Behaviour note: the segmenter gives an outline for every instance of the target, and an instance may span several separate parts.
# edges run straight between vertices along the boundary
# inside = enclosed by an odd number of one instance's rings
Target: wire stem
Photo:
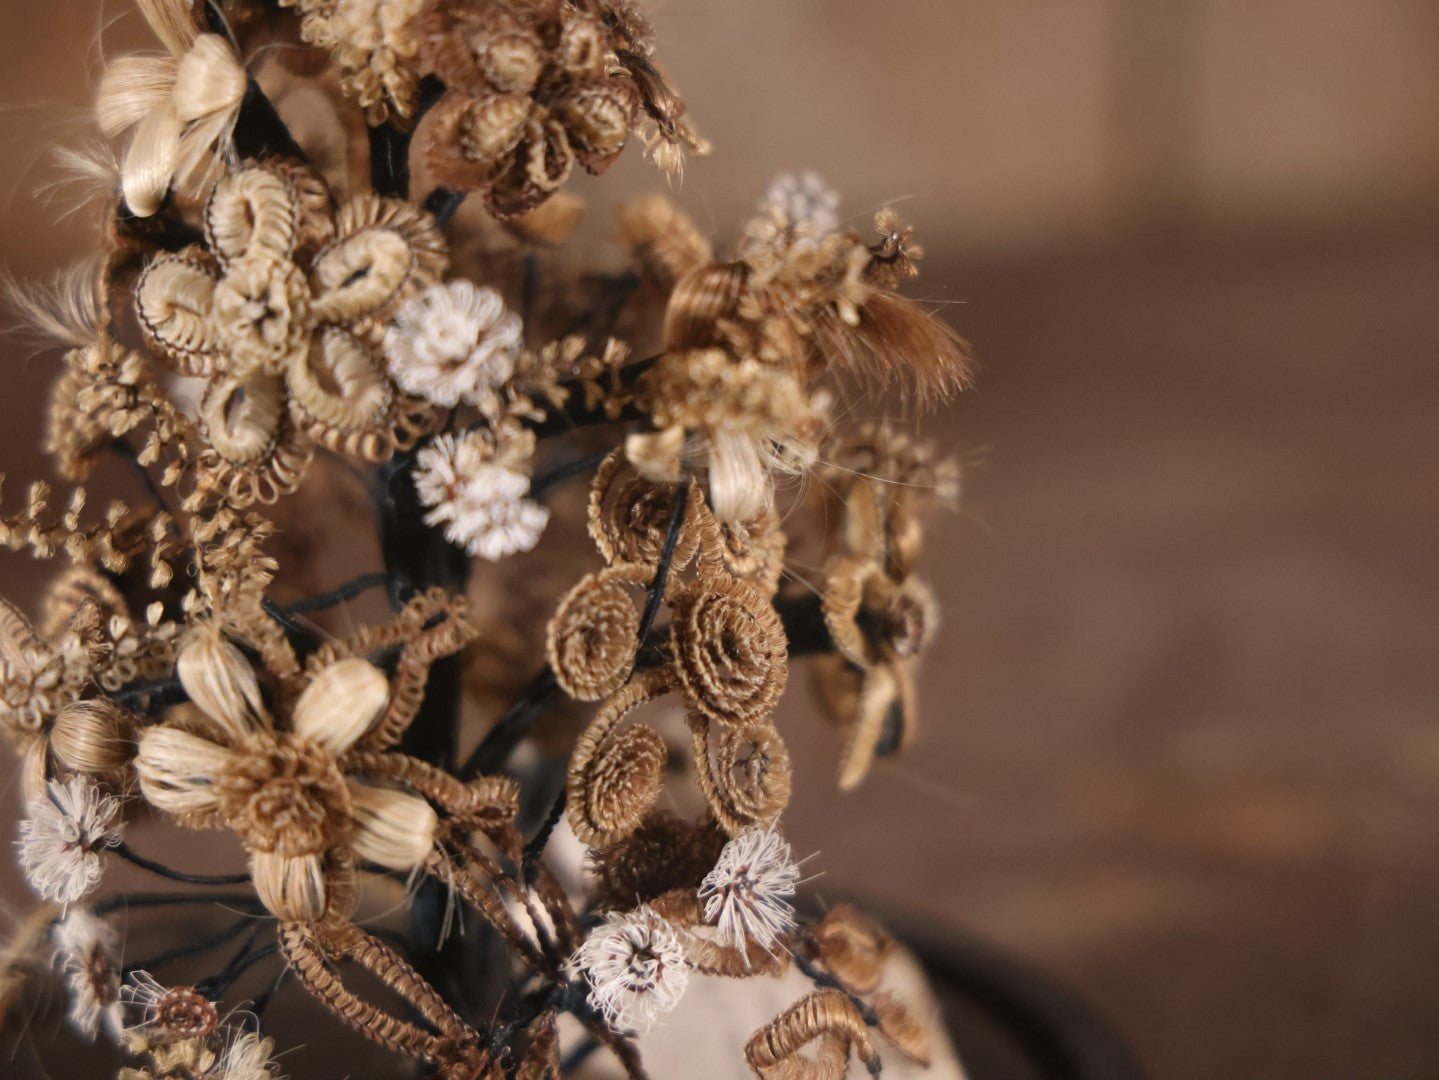
[[[178,871],[140,855],[132,850],[123,841],[108,849],[124,860],[162,877],[187,884],[206,885],[227,885],[248,883],[251,879],[249,874],[219,875],[197,875]]]

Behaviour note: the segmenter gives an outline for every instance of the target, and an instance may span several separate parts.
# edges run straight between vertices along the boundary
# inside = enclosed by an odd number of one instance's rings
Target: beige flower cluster
[[[666,170],[707,149],[656,64],[649,24],[624,0],[136,0],[164,51],[110,62],[99,92],[97,125],[124,144],[99,203],[98,258],[26,304],[62,354],[48,415],[47,448],[60,474],[77,485],[113,458],[132,482],[131,498],[93,509],[82,486],[59,498],[39,480],[0,519],[0,544],[63,564],[35,617],[0,601],[0,733],[16,752],[26,810],[15,857],[42,904],[5,956],[53,952],[77,1032],[114,1043],[125,1080],[265,1080],[279,1069],[263,1015],[271,997],[236,990],[251,972],[281,973],[343,1027],[444,1080],[556,1077],[571,1051],[607,1047],[631,1076],[643,1075],[634,1039],[676,1006],[696,979],[770,978],[795,967],[815,988],[754,1034],[741,1052],[759,1078],[838,1080],[853,1057],[877,1072],[883,1046],[922,1062],[926,1026],[881,988],[891,939],[844,905],[816,918],[799,898],[800,866],[781,829],[795,771],[778,714],[795,665],[807,663],[844,736],[838,780],[847,789],[915,736],[915,670],[937,621],[920,569],[923,511],[957,489],[953,470],[899,429],[852,419],[885,394],[929,406],[966,384],[964,343],[900,292],[922,252],[887,210],[869,238],[842,226],[838,196],[813,173],[777,179],[725,258],[669,196],[643,195],[620,208],[619,272],[599,271],[564,241],[580,204],[561,189],[577,165],[598,174],[636,137]],[[236,863],[218,875],[171,864],[156,829],[215,830],[231,836]],[[136,956],[121,931],[155,910],[159,934],[228,908],[240,926]],[[555,865],[556,833],[586,850],[583,874]],[[157,888],[118,893],[110,869],[125,861]],[[405,910],[408,931],[379,933],[366,912]],[[353,559],[372,559],[369,572],[335,581]]]

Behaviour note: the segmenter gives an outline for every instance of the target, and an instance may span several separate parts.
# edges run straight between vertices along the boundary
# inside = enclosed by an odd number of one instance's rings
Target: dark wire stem
[[[251,967],[267,957],[281,951],[277,942],[256,951],[256,945],[265,926],[257,925],[239,950],[220,973],[196,983],[196,989],[215,1001],[221,998],[231,985]]]
[[[113,695],[114,700],[129,711],[145,715],[152,715],[170,706],[182,703],[189,699],[183,686],[175,676],[162,679],[137,681],[127,685]]]
[[[789,645],[788,652],[791,657],[831,653],[835,651],[834,642],[825,623],[820,597],[807,592],[778,599],[774,607],[781,618]]]
[[[463,764],[459,773],[460,779],[471,780],[478,776],[495,773],[502,769],[511,752],[529,732],[560,686],[547,664],[526,686],[519,697],[506,710]]]
[[[879,1029],[881,1020],[875,1010],[851,992],[837,979],[813,965],[800,951],[796,950],[792,955],[798,970],[820,988],[837,990],[845,995],[867,1025],[872,1028]],[[883,1066],[876,1052],[872,1061],[865,1063],[870,1075],[880,1075]]]
[[[594,311],[579,315],[570,322],[562,336],[567,336],[588,329],[594,336],[608,336],[613,329],[621,313],[638,288],[642,279],[634,270],[627,270],[620,274],[605,278],[601,300]]]
[[[521,291],[521,318],[524,325],[529,325],[538,297],[540,281],[540,260],[537,251],[532,248],[525,253]]]
[[[93,906],[92,910],[99,917],[120,910],[159,907],[213,904],[218,905],[248,905],[259,907],[258,899],[253,894],[235,893],[128,893],[109,897]]]
[[[690,487],[687,473],[679,483],[671,513],[665,540],[658,561],[655,575],[649,588],[637,640],[643,644],[648,638],[664,597],[673,559],[686,513]]]
[[[437,188],[424,200],[423,209],[432,215],[438,227],[442,228],[448,224],[468,196],[466,192],[443,188]]]
[[[521,872],[524,883],[532,887],[538,874],[540,860],[553,833],[564,813],[567,803],[567,787],[562,787],[537,832],[525,846],[523,853]]]
[[[123,841],[108,849],[124,860],[166,879],[188,884],[205,885],[228,885],[248,883],[251,879],[248,874],[226,875],[199,875],[180,872],[138,854],[131,849]]]
[[[245,916],[220,933],[202,941],[175,947],[138,962],[126,965],[124,969],[125,974],[140,970],[151,971],[176,960],[199,954],[224,944],[243,934],[246,930],[255,926],[255,919]]]
[[[252,75],[247,75],[247,88],[241,106],[234,134],[235,149],[240,158],[260,159],[272,157],[288,158],[303,162],[308,160],[306,153],[294,139],[287,126]]]
[[[321,643],[320,638],[312,631],[292,618],[290,612],[280,607],[270,597],[262,597],[261,606],[265,613],[282,627],[290,644],[302,658],[315,650]]]
[[[533,478],[531,482],[529,495],[531,499],[539,500],[551,489],[574,477],[592,472],[608,457],[609,451],[603,451],[555,467]]]
[[[418,593],[438,586],[448,595],[464,595],[470,577],[470,561],[464,550],[448,542],[441,529],[427,523],[412,477],[417,450],[395,456],[381,468],[374,496],[389,600],[397,611]],[[397,746],[400,751],[453,774],[457,750],[463,668],[460,656],[441,657],[430,665],[421,704]],[[441,996],[464,1011],[464,951],[439,949],[449,897],[445,886],[429,877],[417,889],[410,904],[411,962]]]
[[[326,609],[355,598],[367,591],[385,585],[389,579],[383,571],[360,576],[340,586],[332,592],[298,601],[280,609],[285,615],[290,616]]]
[[[149,497],[156,505],[159,510],[165,513],[170,520],[170,529],[175,535],[179,535],[179,530],[174,524],[174,514],[168,505],[163,494],[146,467],[142,465],[133,447],[124,439],[113,439],[110,444],[112,450],[126,461]]]
[[[288,966],[283,968],[277,977],[268,988],[254,999],[247,1013],[240,1023],[249,1030],[258,1032],[260,1019],[277,993],[292,974],[291,970]]]
[[[560,1071],[562,1076],[568,1075],[585,1062],[590,1056],[601,1048],[601,1043],[592,1036],[586,1035],[584,1039],[577,1045],[571,1051],[561,1062]]]

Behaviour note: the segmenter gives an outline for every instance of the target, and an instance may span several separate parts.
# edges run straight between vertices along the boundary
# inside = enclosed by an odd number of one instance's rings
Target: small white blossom
[[[252,1031],[238,1034],[225,1048],[216,1066],[206,1076],[206,1080],[275,1080],[271,1058],[273,1051],[273,1040]]]
[[[47,785],[46,794],[31,801],[28,817],[19,824],[19,861],[33,888],[44,898],[64,905],[83,899],[97,887],[104,870],[105,850],[119,844],[122,825],[117,819],[122,805],[117,797],[104,795],[96,784],[77,777],[63,783],[52,781]]]
[[[628,913],[611,913],[606,924],[596,928],[566,964],[571,976],[582,973],[590,985],[588,1001],[603,1014],[611,1027],[618,1031],[648,1031],[657,1016],[676,1007],[687,987],[688,974],[682,942],[676,929],[647,905]]]
[[[83,907],[75,906],[50,930],[56,953],[56,960],[65,978],[69,1002],[68,1018],[73,1028],[83,1037],[94,1040],[103,1020],[111,1035],[118,1035],[121,1021],[119,996],[120,986],[119,935],[115,928]]]
[[[492,462],[488,446],[478,434],[443,435],[417,453],[414,481],[419,500],[430,509],[424,520],[431,525],[443,525],[447,540],[466,549],[470,555],[495,560],[534,548],[549,520],[549,509],[525,497],[531,482],[526,474]]]
[[[782,173],[773,180],[760,204],[761,212],[767,213],[776,210],[790,226],[814,236],[822,236],[836,231],[839,226],[840,197],[817,172],[807,171],[801,174]]]
[[[745,830],[725,845],[715,866],[701,884],[697,897],[704,903],[704,919],[718,927],[720,938],[742,952],[750,940],[768,952],[793,925],[794,911],[790,901],[799,883],[800,873],[790,846],[774,828]]]
[[[384,347],[391,376],[402,390],[443,406],[454,407],[462,400],[475,401],[510,379],[523,336],[522,320],[507,308],[496,290],[461,279],[429,287],[402,305],[385,337]]]

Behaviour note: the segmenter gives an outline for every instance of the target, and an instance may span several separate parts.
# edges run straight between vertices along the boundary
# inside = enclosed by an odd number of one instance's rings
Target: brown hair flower
[[[330,214],[327,189],[317,175],[297,166],[276,163],[246,167],[218,183],[205,212],[207,246],[155,257],[136,285],[136,309],[148,343],[179,372],[209,380],[199,412],[210,449],[201,459],[202,487],[214,488],[238,505],[292,491],[302,477],[310,439],[343,453],[378,461],[412,444],[434,424],[433,409],[399,394],[385,372],[381,350],[386,320],[404,299],[440,280],[448,263],[444,241],[428,215],[405,203],[362,194]]]
[[[335,896],[349,893],[353,855],[401,871],[422,864],[434,844],[438,817],[425,800],[394,788],[374,786],[344,776],[344,756],[385,713],[390,683],[378,669],[358,658],[337,660],[309,677],[281,727],[266,708],[254,670],[238,649],[212,629],[201,629],[182,652],[177,672],[199,715],[150,728],[142,735],[136,764],[145,798],[192,827],[225,825],[238,832],[250,854],[253,881],[262,902],[283,921],[314,922],[332,913]]]

